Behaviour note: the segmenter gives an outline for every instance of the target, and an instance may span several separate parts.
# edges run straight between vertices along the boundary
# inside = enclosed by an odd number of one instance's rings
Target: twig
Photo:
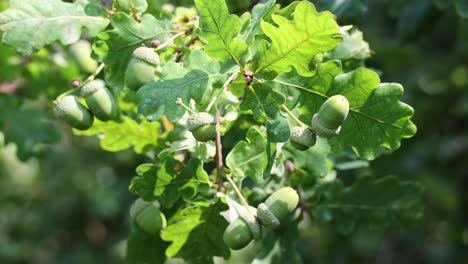
[[[249,212],[250,210],[250,208],[248,203],[245,198],[242,194],[233,180],[230,176],[231,175],[226,174],[226,177],[230,183],[237,195],[240,199],[242,203],[246,208]]]
[[[171,44],[174,40],[183,35],[187,32],[184,31],[182,31],[178,32],[178,33],[174,35],[165,42],[159,45],[156,49],[156,51],[160,50],[165,47]]]
[[[221,117],[219,113],[219,110],[217,108],[216,115],[216,124],[217,122],[216,129],[216,170],[217,168],[216,175],[216,180],[218,187],[218,191],[226,192],[226,190],[223,184],[222,173],[224,169],[222,150],[221,135],[220,131],[219,129],[222,123]]]
[[[309,127],[301,121],[288,109],[286,105],[282,104],[284,105],[281,105],[281,107],[293,120],[301,126],[304,127]]]
[[[99,76],[99,74],[105,66],[105,64],[103,63],[101,63],[93,74],[92,74],[81,84],[81,88],[82,87],[87,83],[95,79],[98,74]],[[70,90],[65,92],[61,94],[57,97],[57,100],[60,99],[65,96],[68,95],[75,93],[76,93],[80,90],[78,89],[72,89]]]
[[[236,79],[239,73],[240,72],[236,71],[229,77],[223,85],[219,92],[213,97],[206,109],[207,112],[209,112],[209,111],[217,99],[221,94],[229,85],[234,79]]]

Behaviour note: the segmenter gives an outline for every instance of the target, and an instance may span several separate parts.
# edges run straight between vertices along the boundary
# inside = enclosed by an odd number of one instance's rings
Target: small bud
[[[161,43],[159,39],[156,39],[151,41],[151,46],[154,48],[158,48]]]
[[[81,84],[79,80],[73,80],[71,83],[71,87],[74,88],[76,88],[80,86]]]

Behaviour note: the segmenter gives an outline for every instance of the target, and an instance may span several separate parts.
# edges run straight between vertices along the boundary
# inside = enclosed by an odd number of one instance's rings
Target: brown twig
[[[222,152],[222,147],[221,138],[220,127],[222,123],[221,117],[218,108],[216,110],[216,171],[216,180],[218,187],[218,191],[224,192],[225,193],[226,192],[226,188],[224,186],[222,177],[222,173],[224,169],[223,157]]]

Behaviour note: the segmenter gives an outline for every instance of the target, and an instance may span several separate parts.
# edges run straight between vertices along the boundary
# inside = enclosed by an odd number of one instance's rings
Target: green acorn
[[[257,208],[257,216],[261,224],[267,227],[274,228],[278,226],[282,220],[284,220],[287,216],[290,213],[296,208],[299,202],[299,197],[296,191],[289,187],[285,187],[276,191],[268,197],[265,203],[261,203]]]
[[[68,124],[73,127],[79,130],[84,130],[88,129],[92,126],[93,122],[93,117],[89,110],[85,106],[80,103],[76,97],[71,95],[68,95],[61,98],[57,99],[54,111],[55,116],[63,120]]]
[[[223,239],[226,246],[232,249],[236,250],[241,249],[248,245],[253,239],[253,236],[248,224],[241,218],[238,218],[229,224],[225,231],[223,235]]]
[[[93,73],[97,70],[98,66],[98,62],[92,59],[91,55],[92,51],[92,49],[91,45],[88,41],[84,40],[79,40],[79,41],[75,43],[70,46],[70,50],[72,57],[76,60],[79,65],[81,69],[88,73]]]
[[[190,116],[187,122],[187,129],[192,132],[193,136],[200,142],[206,142],[215,138],[216,134],[216,120],[214,116],[206,112],[198,112],[200,113],[195,113]]]
[[[313,116],[312,123],[312,128],[318,136],[325,138],[329,138],[338,135],[342,124],[346,118],[349,112],[349,103],[345,96],[340,95],[336,95],[327,99],[316,114]]]
[[[158,54],[152,48],[144,47],[139,47],[133,52],[132,57],[126,70],[125,77],[125,83],[128,88],[132,90],[137,90],[145,84],[149,82],[155,78],[156,71],[161,71],[159,66],[160,62]]]
[[[307,127],[295,126],[291,128],[291,132],[290,141],[293,146],[302,151],[304,151],[316,144],[316,134],[310,129]]]
[[[136,200],[132,206],[130,210],[130,215],[132,220],[142,229],[146,232],[150,234],[159,234],[160,230],[166,227],[167,223],[166,219],[164,215],[159,208],[155,206],[153,202],[148,202],[141,199]]]
[[[116,118],[118,113],[117,104],[111,92],[107,89],[103,80],[97,79],[92,81],[91,81],[84,85],[81,90],[81,96],[84,97],[87,103],[90,110],[99,120],[104,121],[112,120]]]

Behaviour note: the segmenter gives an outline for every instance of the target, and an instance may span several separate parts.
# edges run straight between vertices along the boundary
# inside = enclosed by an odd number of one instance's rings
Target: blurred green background
[[[372,162],[369,168],[345,172],[354,175],[396,175],[406,180],[416,180],[424,185],[425,218],[419,225],[400,230],[388,231],[360,230],[349,236],[338,235],[329,227],[312,225],[302,232],[299,244],[305,263],[468,263],[468,8],[468,4],[458,0],[378,0],[372,1],[350,0],[313,0],[319,10],[330,10],[336,14],[340,25],[352,25],[362,31],[374,54],[365,64],[379,73],[384,82],[400,82],[405,88],[403,101],[415,107],[414,121],[419,128],[416,136],[403,142],[399,150],[389,155],[385,154]],[[0,45],[0,263],[124,263],[125,241],[129,233],[128,208],[135,198],[127,189],[136,166],[146,160],[130,151],[107,153],[100,149],[97,138],[74,137],[69,128],[54,120],[51,113],[51,103],[56,96],[69,88],[70,80],[81,77],[78,66],[67,59],[67,49],[58,45],[53,45],[32,56],[20,56],[13,50]],[[243,13],[257,1],[243,0],[227,0],[231,12]],[[151,8],[158,9],[166,2],[176,5],[191,5],[193,1],[149,1]],[[0,0],[0,11],[8,7],[7,1]],[[20,144],[6,143],[5,138]],[[291,1],[277,1],[285,5]]]

